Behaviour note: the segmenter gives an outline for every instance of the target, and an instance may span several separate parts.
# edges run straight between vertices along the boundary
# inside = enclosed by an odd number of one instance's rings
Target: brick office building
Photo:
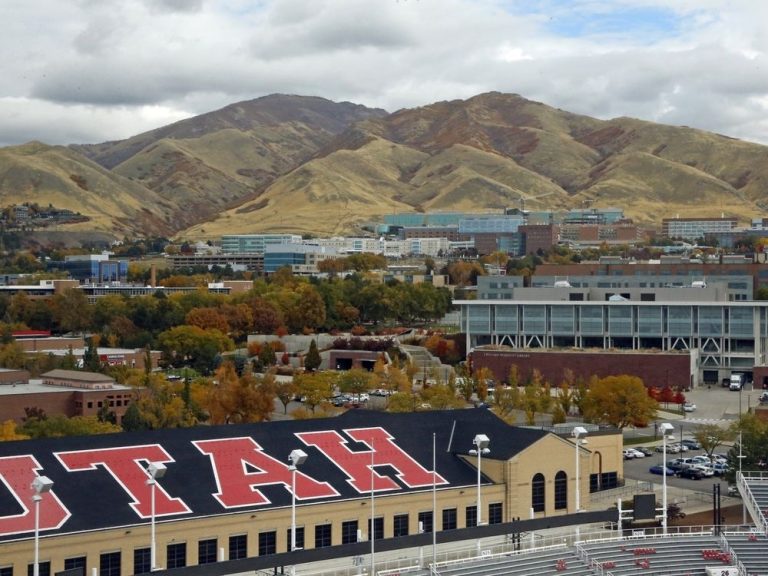
[[[473,370],[486,366],[491,371],[498,382],[506,382],[513,365],[517,367],[518,375],[521,383],[529,379],[534,369],[538,370],[542,377],[553,386],[557,386],[563,381],[566,370],[570,370],[576,379],[588,380],[592,376],[603,377],[627,374],[639,377],[649,387],[654,386],[662,388],[668,386],[674,389],[687,389],[691,387],[696,365],[696,350],[661,352],[631,351],[578,350],[505,349],[479,347],[471,352]]]

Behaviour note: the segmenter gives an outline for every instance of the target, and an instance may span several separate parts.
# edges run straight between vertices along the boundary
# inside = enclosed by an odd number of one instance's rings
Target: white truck
[[[737,391],[742,390],[745,380],[744,374],[738,373],[732,373],[730,377],[730,382],[729,389],[733,391]]]

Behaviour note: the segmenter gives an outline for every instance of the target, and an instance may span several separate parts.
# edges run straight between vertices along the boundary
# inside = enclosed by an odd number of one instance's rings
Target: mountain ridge
[[[768,204],[764,187],[768,177],[768,147],[687,127],[674,127],[632,118],[601,120],[564,111],[512,94],[490,92],[462,100],[443,101],[389,113],[357,104],[293,95],[271,95],[238,103],[125,139],[98,144],[51,147],[41,144],[0,148],[0,202],[10,203],[13,186],[21,186],[26,201],[44,201],[77,192],[79,205],[95,214],[95,229],[143,235],[151,232],[203,240],[229,233],[287,232],[320,235],[360,233],[360,227],[386,213],[440,210],[492,210],[525,204],[527,208],[560,210],[582,207],[619,207],[641,224],[653,225],[672,213],[698,217],[723,212],[744,219],[759,214]],[[85,191],[75,183],[82,178],[94,185]]]

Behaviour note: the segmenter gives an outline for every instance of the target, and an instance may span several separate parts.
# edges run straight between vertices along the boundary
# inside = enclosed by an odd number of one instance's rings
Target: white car
[[[642,452],[636,449],[632,448],[628,448],[627,451],[629,451],[633,453],[633,458],[644,458],[645,454]]]
[[[709,466],[704,465],[700,464],[694,464],[690,467],[701,471],[705,478],[706,477],[711,477],[715,474],[713,469]]]
[[[624,449],[623,452],[623,457],[625,460],[630,459],[634,459],[635,457],[635,451],[632,449]]]
[[[690,402],[685,402],[683,405],[683,410],[686,412],[694,412],[697,408],[695,404]]]

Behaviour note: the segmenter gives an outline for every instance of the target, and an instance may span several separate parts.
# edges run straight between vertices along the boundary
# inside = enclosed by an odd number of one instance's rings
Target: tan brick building
[[[477,458],[469,452],[478,433],[489,437],[489,452],[481,456],[481,522],[496,525],[517,518],[558,516],[575,512],[575,446],[570,438],[541,430],[511,427],[484,409],[405,414],[351,411],[337,418],[216,427],[203,427],[94,437],[0,443],[0,478],[16,498],[0,500],[0,567],[10,576],[24,576],[33,558],[32,480],[42,474],[54,481],[52,490],[41,497],[41,576],[76,565],[104,576],[119,576],[149,572],[152,487],[147,483],[149,462],[162,462],[167,470],[155,489],[158,567],[169,568],[285,553],[290,541],[292,492],[296,499],[296,545],[308,551],[365,540],[372,530],[377,540],[417,534],[418,530],[443,532],[474,526],[477,522]],[[590,479],[599,459],[602,470],[622,474],[621,434],[593,432],[588,447],[579,447],[581,507],[588,507]],[[308,455],[293,477],[287,458],[297,448]]]

